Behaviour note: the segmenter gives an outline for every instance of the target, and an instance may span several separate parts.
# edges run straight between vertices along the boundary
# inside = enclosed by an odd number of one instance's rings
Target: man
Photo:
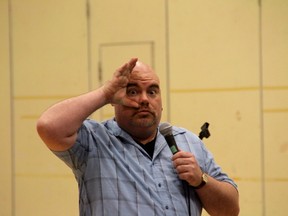
[[[40,136],[49,148],[72,169],[79,185],[79,195],[80,215],[88,216],[93,215],[126,215],[158,216],[169,215],[191,215],[196,216],[201,215],[202,207],[211,215],[231,216],[239,214],[238,194],[235,183],[228,177],[214,161],[212,156],[205,148],[197,136],[182,128],[173,127],[173,134],[180,150],[173,156],[164,138],[158,131],[162,110],[160,83],[159,79],[154,70],[134,57],[130,61],[115,71],[112,79],[96,90],[87,93],[58,103],[44,112],[37,122],[37,129]],[[101,123],[87,119],[93,112],[108,104],[113,104],[115,111],[115,118]]]

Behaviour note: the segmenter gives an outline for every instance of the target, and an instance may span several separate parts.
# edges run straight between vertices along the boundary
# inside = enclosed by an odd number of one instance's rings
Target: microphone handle
[[[172,153],[173,154],[177,153],[179,150],[176,143],[173,135],[166,135],[165,138]]]

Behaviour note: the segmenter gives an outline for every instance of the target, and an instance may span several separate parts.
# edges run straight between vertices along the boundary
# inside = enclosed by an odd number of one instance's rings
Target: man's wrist
[[[203,172],[201,178],[201,183],[197,186],[191,186],[195,189],[199,189],[205,186],[208,182],[208,174],[207,174]]]

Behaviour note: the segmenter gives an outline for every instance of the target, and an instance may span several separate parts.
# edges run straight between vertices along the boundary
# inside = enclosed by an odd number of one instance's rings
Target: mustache
[[[136,113],[140,113],[144,111],[147,112],[148,112],[153,115],[155,115],[155,113],[152,109],[151,111],[151,107],[150,109],[149,107],[144,105],[145,106],[141,106],[137,108],[135,108],[136,112]]]
[[[148,108],[144,108],[140,107],[141,108],[137,108],[136,111],[139,112],[145,111],[148,112],[152,112],[152,110]]]

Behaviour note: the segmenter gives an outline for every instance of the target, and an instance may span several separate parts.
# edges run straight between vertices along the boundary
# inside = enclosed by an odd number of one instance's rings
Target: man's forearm
[[[230,184],[226,182],[220,182],[211,177],[209,177],[208,182],[203,188],[197,190],[197,192],[201,200],[206,211],[212,216],[237,216],[239,213],[239,201],[238,192],[235,187]]]

